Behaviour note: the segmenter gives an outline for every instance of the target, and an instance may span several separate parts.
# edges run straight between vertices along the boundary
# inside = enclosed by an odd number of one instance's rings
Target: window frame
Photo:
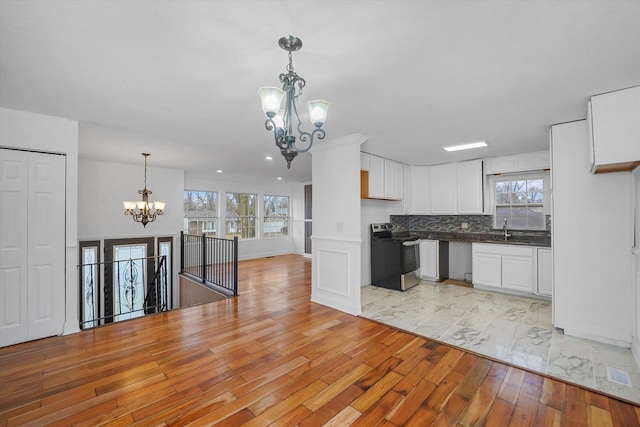
[[[525,207],[529,206],[534,207],[543,207],[543,218],[542,227],[515,227],[509,220],[507,225],[508,229],[519,231],[548,231],[547,216],[550,212],[550,178],[549,171],[534,171],[532,172],[522,172],[492,175],[487,178],[488,195],[490,196],[490,204],[493,217],[491,226],[495,229],[503,229],[503,223],[498,221],[497,209],[499,206],[497,202],[496,187],[496,182],[508,181],[543,180],[543,201],[539,203],[511,204],[500,204],[500,206]]]
[[[183,217],[187,224],[183,223],[183,231],[187,234],[192,234],[190,225],[191,223],[191,219],[196,219],[197,224],[208,222],[214,222],[213,234],[209,231],[205,231],[204,227],[197,226],[200,231],[197,235],[204,234],[211,237],[220,237],[220,232],[219,228],[220,222],[220,204],[219,191],[196,190],[186,189],[183,192]],[[206,212],[213,212],[215,215],[192,216],[188,215],[184,208],[187,193],[210,193],[215,195],[215,207],[213,210],[209,210]],[[187,211],[190,212],[198,212],[197,208],[196,210]]]
[[[261,233],[263,238],[269,239],[276,238],[288,238],[290,235],[290,221],[291,217],[290,212],[291,200],[290,196],[279,195],[271,194],[264,194],[262,198],[262,205],[263,209]],[[275,198],[286,199],[286,205],[287,212],[286,216],[278,215],[269,215],[267,211],[267,198]],[[265,231],[265,226],[269,219],[276,219],[280,220],[284,219],[284,225],[281,229],[286,228],[286,234],[281,233],[279,234],[275,234],[269,233],[269,236]]]
[[[232,238],[237,236],[239,240],[254,240],[260,238],[259,234],[258,223],[259,215],[258,208],[258,202],[259,198],[258,193],[229,191],[225,191],[225,207],[224,226],[225,238]],[[229,212],[229,194],[236,195],[244,195],[253,196],[253,215],[235,215]],[[241,230],[238,236],[237,232],[229,233],[228,228],[228,223],[231,221],[236,221],[240,220],[241,224],[240,228]],[[250,230],[250,224],[252,218],[253,220],[253,236],[243,237],[243,231],[245,227],[242,220],[248,220],[246,228]]]

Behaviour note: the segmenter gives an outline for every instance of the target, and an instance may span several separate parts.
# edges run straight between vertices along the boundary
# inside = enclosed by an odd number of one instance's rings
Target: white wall
[[[635,208],[634,225],[635,234],[634,237],[633,257],[634,271],[633,269],[634,280],[632,284],[634,293],[633,334],[632,350],[635,357],[640,365],[640,166],[633,171],[634,183]]]
[[[589,173],[590,165],[586,120],[552,126],[552,171],[554,292],[553,297],[555,326],[563,328],[567,334],[630,347],[632,328],[632,264],[631,251],[633,239],[633,177],[628,172],[593,175]]]
[[[212,191],[218,192],[220,214],[219,221],[219,229],[224,231],[225,196],[226,192],[240,192],[258,194],[258,216],[262,215],[262,195],[290,196],[291,220],[294,228],[288,237],[279,237],[248,239],[239,239],[238,252],[239,259],[249,259],[277,255],[295,253],[302,253],[304,238],[304,225],[300,232],[300,223],[304,218],[304,186],[300,184],[289,184],[285,182],[277,181],[270,183],[255,184],[232,182],[206,177],[191,176],[187,174],[185,178],[185,189],[191,190]],[[302,196],[302,202],[299,201]]]
[[[360,199],[361,213],[361,237],[362,241],[361,250],[362,259],[361,266],[361,286],[371,285],[371,256],[370,233],[370,225],[373,223],[383,223],[390,222],[390,215],[401,215],[402,201],[375,200],[371,199]]]
[[[66,293],[65,298],[65,317],[64,334],[79,332],[78,315],[78,280],[77,275],[78,247],[77,231],[78,179],[78,121],[4,108],[0,108],[0,145],[6,147],[57,153],[64,153],[66,157],[66,183],[65,258]]]
[[[78,191],[80,203],[78,207],[78,234],[80,240],[106,239],[128,237],[140,237],[178,235],[183,228],[183,206],[184,174],[182,170],[159,168],[149,165],[147,169],[147,188],[153,192],[149,197],[150,201],[161,201],[166,203],[164,214],[144,227],[141,223],[136,223],[131,216],[124,214],[123,201],[139,201],[141,197],[138,191],[144,187],[144,159],[139,155],[139,164],[135,165],[79,159],[79,174]],[[153,156],[149,156],[148,163],[152,164]]]
[[[361,134],[346,137],[326,142],[315,147],[312,154],[313,176],[313,220],[312,289],[311,300],[355,315],[361,314],[360,294],[361,274],[361,242],[360,175],[360,145],[367,140]]]

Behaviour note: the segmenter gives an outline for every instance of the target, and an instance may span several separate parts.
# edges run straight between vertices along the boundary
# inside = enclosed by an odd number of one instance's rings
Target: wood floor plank
[[[500,425],[523,426],[562,426],[567,425],[640,427],[640,407],[618,399],[478,356],[454,347],[310,302],[311,261],[295,254],[240,262],[240,297],[134,319],[63,337],[54,337],[0,349],[0,427],[18,425],[139,426],[160,425],[258,425],[341,426],[350,425],[408,426],[421,425],[450,426]]]

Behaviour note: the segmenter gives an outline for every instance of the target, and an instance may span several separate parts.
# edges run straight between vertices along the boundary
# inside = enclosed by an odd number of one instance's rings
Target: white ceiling
[[[279,37],[291,34],[303,39],[303,50],[294,53],[294,70],[308,82],[300,101],[323,97],[332,102],[325,128],[328,140],[358,132],[370,138],[363,149],[414,166],[548,149],[548,125],[584,118],[588,96],[640,84],[640,1],[353,1],[242,1],[0,0],[0,106],[76,119],[81,122],[80,157],[140,164],[142,150],[152,153],[149,165],[185,169],[188,174],[204,176],[223,168],[225,179],[261,181],[283,177],[285,182],[311,181],[311,155],[300,154],[288,171],[265,125],[256,90],[261,86],[278,86],[278,75],[286,70],[287,54],[276,45]],[[489,148],[446,154],[441,146],[486,139]],[[267,154],[275,158],[270,162],[263,160]]]

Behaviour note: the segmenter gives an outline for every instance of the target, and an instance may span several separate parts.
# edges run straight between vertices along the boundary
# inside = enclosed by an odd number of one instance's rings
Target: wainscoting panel
[[[361,244],[360,240],[343,240],[332,238],[326,238],[313,236],[312,291],[311,300],[351,314],[357,315],[361,314],[360,293],[360,258]]]

